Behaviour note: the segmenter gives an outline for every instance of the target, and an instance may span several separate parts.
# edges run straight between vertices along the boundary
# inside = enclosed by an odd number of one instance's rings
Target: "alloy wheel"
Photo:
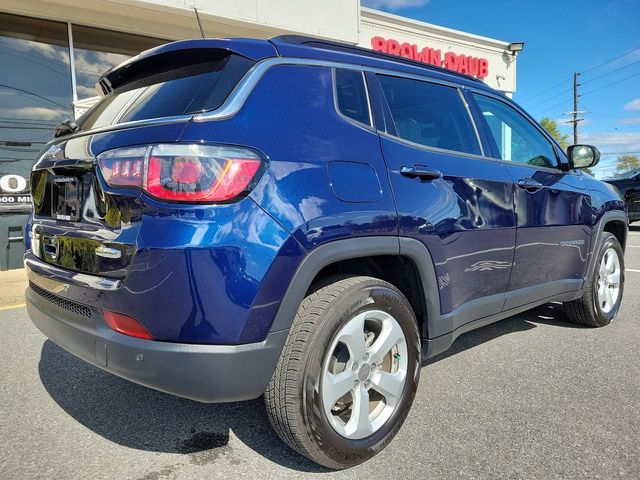
[[[408,360],[406,339],[398,321],[388,313],[380,310],[372,310],[357,314],[343,325],[335,337],[323,362],[321,389],[321,397],[325,415],[334,430],[340,435],[349,439],[360,439],[371,435],[381,428],[394,412],[401,398],[406,380]]]
[[[616,304],[618,299],[620,290],[621,272],[620,260],[615,249],[609,247],[604,253],[601,260],[598,271],[597,288],[597,297],[600,309],[606,314],[612,311]]]

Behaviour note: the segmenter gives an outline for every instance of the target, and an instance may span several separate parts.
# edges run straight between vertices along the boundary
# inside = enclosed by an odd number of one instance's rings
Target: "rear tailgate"
[[[94,158],[101,151],[129,144],[133,138],[140,137],[159,142],[174,142],[178,140],[186,123],[145,127],[77,137],[51,146],[35,165],[32,173],[34,208],[31,236],[33,254],[50,264],[78,272],[115,278],[124,278],[136,250],[136,242],[142,219],[142,211],[138,199],[141,193],[136,189],[110,189],[99,176]]]

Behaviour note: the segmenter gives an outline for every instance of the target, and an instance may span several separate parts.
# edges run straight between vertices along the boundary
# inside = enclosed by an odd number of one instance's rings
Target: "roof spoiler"
[[[277,51],[273,45],[265,40],[238,38],[230,39],[208,39],[186,40],[169,43],[147,50],[111,69],[102,75],[96,84],[96,90],[99,95],[103,96],[124,85],[169,69],[173,69],[190,65],[214,61],[231,53],[243,56],[256,62],[265,58],[277,56]]]

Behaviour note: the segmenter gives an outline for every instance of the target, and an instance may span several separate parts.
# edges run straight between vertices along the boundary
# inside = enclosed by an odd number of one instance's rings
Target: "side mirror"
[[[567,154],[570,164],[572,168],[588,168],[594,166],[599,162],[600,156],[600,152],[596,147],[589,145],[573,145],[568,147]]]

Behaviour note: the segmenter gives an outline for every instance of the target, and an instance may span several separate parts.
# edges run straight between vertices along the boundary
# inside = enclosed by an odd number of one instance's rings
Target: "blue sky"
[[[558,121],[564,133],[572,133],[571,125],[562,123],[570,117],[562,114],[572,110],[572,76],[574,71],[581,72],[579,110],[587,110],[579,130],[581,142],[594,144],[605,154],[610,151],[614,155],[604,155],[596,173],[600,176],[610,174],[618,152],[635,152],[640,156],[640,0],[597,1],[593,0],[565,0],[526,2],[498,0],[486,1],[459,0],[455,2],[444,0],[362,0],[363,5],[450,28],[507,41],[525,41],[525,47],[517,61],[517,91],[513,97],[538,120],[545,115]]]

